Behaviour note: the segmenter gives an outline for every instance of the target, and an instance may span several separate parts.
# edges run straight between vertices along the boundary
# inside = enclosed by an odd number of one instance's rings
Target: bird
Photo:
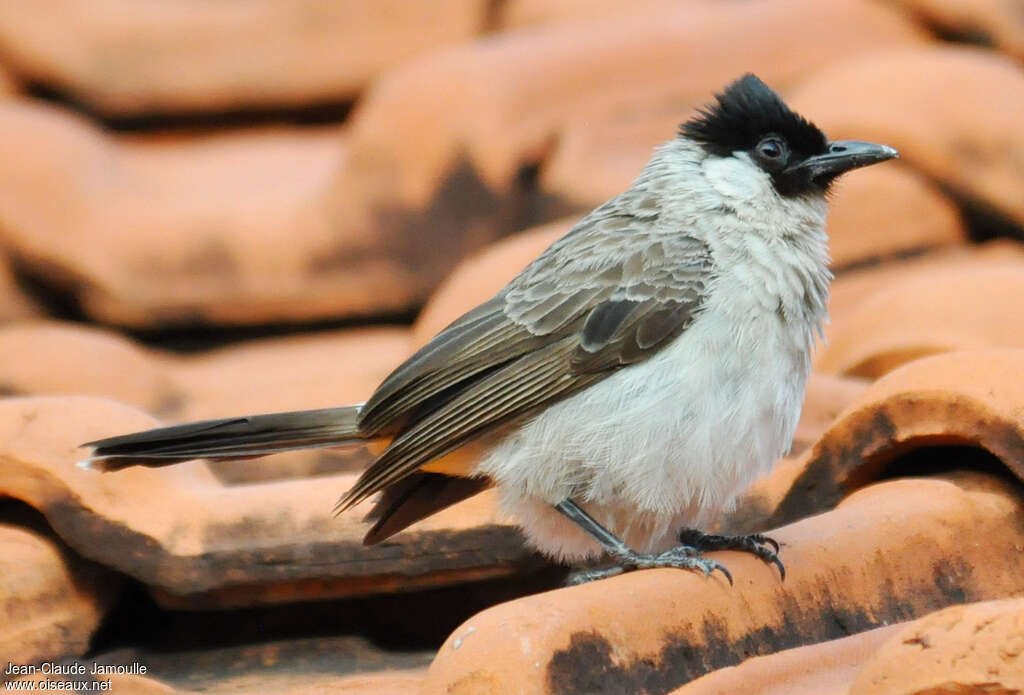
[[[826,227],[827,197],[834,182],[845,172],[899,156],[890,146],[851,140],[831,141],[753,73],[732,82],[680,126],[674,138],[658,146],[630,188],[592,210],[492,297],[451,323],[386,377],[365,403],[315,410],[235,417],[171,426],[97,440],[82,467],[111,472],[132,465],[162,466],[196,458],[241,459],[298,449],[355,445],[374,447],[375,459],[336,504],[339,513],[374,497],[364,544],[377,544],[420,520],[491,487],[497,487],[501,510],[520,526],[529,545],[555,561],[589,567],[573,574],[569,583],[582,583],[638,569],[668,567],[732,576],[727,567],[704,554],[721,548],[749,552],[785,572],[777,542],[765,535],[719,536],[700,531],[730,509],[743,491],[789,450],[801,411],[815,340],[823,333],[831,278]]]

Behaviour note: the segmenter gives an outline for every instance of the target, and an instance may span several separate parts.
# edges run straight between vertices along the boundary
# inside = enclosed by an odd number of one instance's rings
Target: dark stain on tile
[[[567,207],[540,194],[537,188],[535,167],[526,163],[507,191],[493,191],[483,180],[468,157],[463,155],[456,160],[441,181],[428,206],[420,210],[396,206],[379,205],[372,213],[372,224],[381,243],[371,249],[329,249],[311,259],[307,267],[309,274],[356,272],[369,261],[386,262],[406,277],[412,295],[422,301],[461,259],[496,240],[540,222],[547,221]]]
[[[769,527],[780,526],[833,507],[852,489],[848,481],[862,467],[869,463],[868,456],[891,443],[896,434],[896,428],[888,412],[883,408],[878,408],[867,418],[861,418],[849,426],[848,432],[828,435],[818,443],[815,456],[793,483],[792,487],[765,524]]]
[[[467,581],[477,577],[535,568],[541,564],[536,555],[526,548],[520,533],[512,527],[493,525],[458,531],[432,531],[418,534],[414,543],[383,543],[369,550],[358,540],[314,540],[333,536],[329,529],[300,530],[295,536],[280,532],[287,519],[243,519],[236,523],[215,525],[206,532],[207,550],[197,555],[183,556],[170,553],[159,540],[85,508],[72,497],[51,503],[44,511],[48,521],[61,538],[82,555],[132,576],[188,606],[193,597],[197,605],[213,607],[226,600],[252,603],[300,600],[314,596],[372,593],[393,590],[410,579],[438,573],[453,577],[464,574]],[[324,526],[337,522],[325,511]],[[283,539],[275,544],[273,536]]]
[[[1024,242],[1024,223],[990,202],[944,182],[937,182],[943,193],[957,205],[962,219],[971,239],[977,243],[997,238],[1009,238]]]
[[[26,392],[19,388],[8,382],[0,383],[0,397],[12,397],[26,395]]]
[[[840,578],[824,574],[812,585],[800,592],[778,596],[779,610],[777,621],[734,637],[737,625],[730,629],[720,617],[708,616],[697,626],[687,626],[667,636],[658,654],[625,661],[614,658],[613,654],[631,651],[628,644],[615,645],[597,630],[572,634],[568,647],[555,653],[547,664],[548,689],[559,695],[630,693],[661,695],[709,672],[739,663],[752,657],[845,637],[888,624],[910,620],[947,606],[986,598],[972,589],[972,569],[965,563],[954,560],[931,567],[931,576],[909,578],[902,586],[886,573],[887,559],[881,553],[867,562],[875,567],[869,572],[884,578],[867,605],[857,605],[842,592]]]

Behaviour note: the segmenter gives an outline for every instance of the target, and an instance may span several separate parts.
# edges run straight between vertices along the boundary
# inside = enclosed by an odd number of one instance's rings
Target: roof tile
[[[951,246],[903,259],[888,259],[884,262],[845,270],[834,279],[831,286],[829,303],[830,323],[826,328],[826,336],[845,331],[844,324],[847,317],[856,314],[858,306],[877,293],[920,274],[938,275],[944,272],[957,272],[971,268],[1020,268],[1024,262],[1024,244],[1008,239],[998,239],[975,245]]]
[[[50,0],[21,5],[4,4],[0,11],[0,38],[8,65],[27,80],[50,85],[107,114],[130,114],[229,110],[247,107],[294,105],[349,99],[378,74],[413,55],[471,37],[482,28],[484,0],[440,0],[427,5],[396,0],[377,0],[372,6],[356,1],[295,0],[286,3],[258,0],[242,3],[182,3],[63,0]]]
[[[826,372],[869,378],[876,378],[905,363],[923,356],[961,349],[992,347],[1024,347],[1024,307],[1018,299],[1024,295],[1024,261],[1011,266],[997,260],[993,263],[934,268],[900,278],[862,301],[842,318],[842,329],[829,331],[827,345],[817,357],[814,367]]]
[[[165,358],[138,345],[121,335],[111,331],[85,325],[47,321],[27,321],[0,325],[0,391],[7,395],[62,394],[85,394],[102,395],[151,412],[160,412],[169,404],[177,403],[182,397],[181,391],[166,372]]]
[[[852,402],[814,445],[801,456],[778,467],[769,477],[756,483],[738,505],[735,519],[724,526],[740,530],[780,524],[831,508],[843,497],[879,476],[890,462],[910,451],[943,445],[961,445],[983,449],[998,458],[1010,474],[1024,480],[1024,383],[1018,376],[1024,372],[1024,349],[987,349],[952,352],[915,360],[881,377]],[[963,462],[945,460],[940,465],[947,468],[951,463],[972,467],[965,457]]]
[[[117,592],[119,583],[116,577],[82,560],[56,540],[36,531],[7,523],[0,523],[0,653],[4,656],[3,670],[7,669],[8,661],[18,665],[29,665],[82,655],[88,649],[92,635],[99,625]]]
[[[941,32],[949,38],[989,46],[994,46],[1018,58],[1024,58],[1024,17],[1017,3],[1001,0],[888,0],[906,9],[910,15],[919,17],[926,26]]]
[[[849,695],[910,695],[929,692],[1015,693],[1024,691],[1024,599],[1013,598],[950,607],[919,619],[890,637],[865,666],[849,690]]]
[[[885,166],[873,167],[858,171],[840,179],[830,197],[828,221],[829,249],[833,269],[840,272],[851,267],[897,256],[963,243],[968,239],[956,206],[920,175],[904,165],[895,163]]]
[[[1024,201],[1020,163],[1024,157],[1024,133],[1019,126],[1024,114],[1024,75],[1015,61],[990,51],[959,46],[947,45],[872,52],[822,67],[790,93],[790,106],[808,115],[831,136],[883,142],[897,148],[903,161],[980,208],[995,212],[1024,227]]]
[[[88,453],[77,445],[101,437],[153,427],[159,423],[140,412],[102,398],[57,396],[0,399],[0,495],[20,499],[41,511],[58,535],[80,554],[142,580],[164,606],[229,607],[339,596],[354,596],[437,586],[508,575],[536,568],[538,562],[514,528],[497,523],[494,495],[487,492],[421,522],[416,528],[370,549],[362,545],[364,505],[334,518],[329,512],[338,496],[354,482],[354,474],[230,487],[220,484],[201,460],[158,469],[137,467],[105,475],[74,466]],[[153,503],[155,489],[159,491],[159,504]]]
[[[829,60],[894,46],[922,45],[927,37],[900,13],[864,0],[841,0],[825,3],[802,0],[775,0],[771,2],[683,4],[645,7],[628,16],[614,16],[531,31],[513,32],[474,42],[413,61],[387,75],[372,86],[352,118],[351,165],[337,183],[347,194],[334,197],[344,207],[352,197],[402,201],[407,207],[419,208],[454,174],[467,168],[492,191],[505,192],[521,176],[523,165],[542,163],[563,134],[579,122],[614,120],[624,114],[669,113],[678,120],[685,109],[756,64],[761,77],[778,87],[788,86]],[[787,36],[787,50],[779,52],[776,37]],[[680,70],[680,66],[700,64],[701,70]],[[806,20],[794,26],[792,17],[798,14]],[[671,137],[675,124],[658,138]],[[741,42],[745,50],[733,50]]]
[[[848,695],[849,688],[862,666],[885,641],[903,627],[899,624],[869,630],[845,637],[750,658],[735,666],[718,669],[673,691],[670,695],[730,695],[734,693],[753,695]]]
[[[959,483],[935,479],[892,480],[860,491],[833,510],[772,532],[781,543],[788,576],[783,584],[774,570],[753,557],[735,552],[710,554],[730,567],[737,582],[732,588],[724,579],[669,569],[639,571],[584,585],[547,592],[495,606],[474,616],[454,631],[435,658],[421,692],[425,695],[448,692],[487,693],[510,687],[535,693],[666,692],[712,670],[740,662],[749,657],[834,638],[918,616],[953,603],[998,597],[1024,590],[1024,555],[1014,549],[1024,543],[1024,530],[1018,522],[1024,501],[1002,480],[980,474]]]

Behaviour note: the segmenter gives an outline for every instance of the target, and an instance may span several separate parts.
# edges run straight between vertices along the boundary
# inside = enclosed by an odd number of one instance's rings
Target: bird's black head
[[[681,126],[679,135],[697,142],[710,154],[724,157],[739,152],[746,152],[752,161],[771,176],[775,189],[784,196],[796,196],[811,193],[824,193],[838,176],[848,170],[888,159],[897,155],[896,151],[886,146],[850,141],[829,142],[824,133],[812,123],[789,108],[776,93],[753,74],[746,74],[716,96],[716,103],[702,108],[696,116]]]

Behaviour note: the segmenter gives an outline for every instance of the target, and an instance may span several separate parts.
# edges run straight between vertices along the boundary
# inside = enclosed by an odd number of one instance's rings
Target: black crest
[[[700,109],[699,114],[681,126],[680,134],[698,142],[710,153],[725,157],[734,152],[749,150],[757,145],[760,140],[770,134],[781,136],[795,154],[805,157],[826,152],[828,144],[826,135],[812,123],[790,109],[777,94],[754,75],[748,73],[728,86],[723,93],[716,95],[717,102]]]

